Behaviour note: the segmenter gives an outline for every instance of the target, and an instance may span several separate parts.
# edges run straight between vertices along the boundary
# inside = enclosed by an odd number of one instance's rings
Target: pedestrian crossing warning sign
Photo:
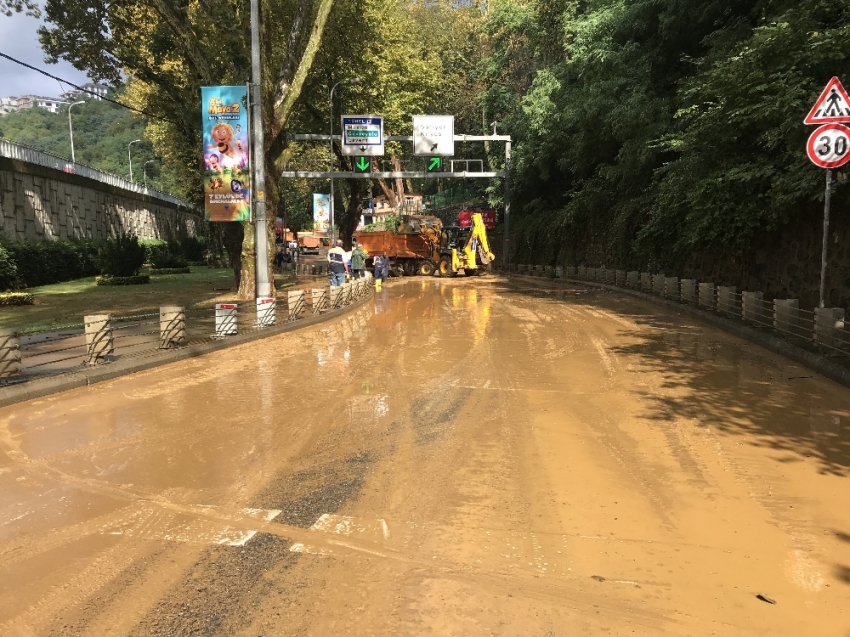
[[[833,77],[828,84],[804,121],[805,124],[818,125],[829,123],[835,123],[850,122],[850,97],[837,77]]]

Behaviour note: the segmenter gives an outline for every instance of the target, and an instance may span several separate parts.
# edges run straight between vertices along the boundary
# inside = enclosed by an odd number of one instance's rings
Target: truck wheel
[[[450,257],[441,257],[438,267],[439,276],[444,277],[451,277],[457,274],[452,270],[451,259]]]
[[[420,262],[418,269],[419,274],[423,276],[431,276],[434,272],[435,268],[433,262],[428,260]]]
[[[410,260],[405,262],[403,267],[405,276],[414,276],[417,274],[417,270],[415,261]]]

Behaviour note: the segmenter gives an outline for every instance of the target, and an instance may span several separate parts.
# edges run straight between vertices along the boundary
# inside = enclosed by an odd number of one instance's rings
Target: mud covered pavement
[[[492,277],[467,281],[413,280],[392,286],[354,314],[337,321],[0,411],[0,635],[251,635],[806,635],[848,637],[850,623],[850,392],[745,342],[634,299],[579,288],[556,291]]]

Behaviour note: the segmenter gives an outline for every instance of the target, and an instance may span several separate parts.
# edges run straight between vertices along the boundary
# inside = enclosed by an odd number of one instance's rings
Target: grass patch
[[[232,269],[199,268],[180,276],[161,276],[151,275],[151,285],[109,286],[97,286],[94,277],[38,287],[27,290],[34,298],[34,305],[21,307],[0,307],[0,328],[17,328],[26,333],[59,330],[82,326],[83,316],[90,314],[110,313],[118,315],[154,311],[163,305],[181,305],[188,308],[209,306],[214,303],[235,300],[236,289]],[[275,274],[276,289],[280,292],[293,284],[292,279]],[[148,269],[143,269],[142,274],[148,274]]]

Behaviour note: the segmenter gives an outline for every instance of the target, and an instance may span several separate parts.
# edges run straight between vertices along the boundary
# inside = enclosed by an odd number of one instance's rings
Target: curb
[[[784,340],[701,309],[640,291],[611,285],[569,278],[547,279],[544,282],[565,282],[603,289],[624,294],[661,305],[696,319],[745,340],[752,342],[808,368],[813,371],[843,386],[850,388],[850,370],[831,361],[826,357],[806,350]],[[537,276],[499,274],[508,278],[516,278],[543,283]]]
[[[110,380],[125,375],[154,368],[277,335],[316,325],[345,315],[374,299],[374,288],[371,293],[349,305],[320,315],[283,323],[277,326],[230,336],[220,341],[200,342],[177,349],[167,350],[156,350],[144,358],[120,360],[101,366],[70,372],[47,378],[38,378],[0,390],[0,407],[4,407],[56,393],[87,386]]]

